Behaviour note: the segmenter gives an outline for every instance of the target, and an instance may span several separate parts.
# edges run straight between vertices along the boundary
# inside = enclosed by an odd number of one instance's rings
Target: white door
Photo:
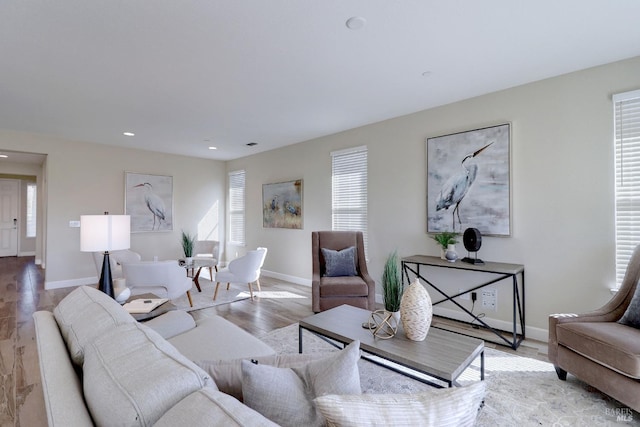
[[[17,256],[18,252],[18,212],[19,190],[19,181],[15,180],[8,180],[0,179],[0,256]]]

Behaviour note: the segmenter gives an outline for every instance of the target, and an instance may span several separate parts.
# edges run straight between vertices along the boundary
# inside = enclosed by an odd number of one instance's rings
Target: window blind
[[[616,223],[616,279],[618,286],[622,283],[627,266],[634,248],[640,243],[640,90],[614,95],[615,145],[615,169],[616,177],[615,181]]]
[[[230,243],[241,245],[245,245],[245,172],[244,170],[229,172],[229,211],[230,235],[229,237]]]
[[[26,218],[26,237],[31,238],[36,237],[36,215],[37,201],[36,184],[32,183],[27,183]]]
[[[367,196],[367,146],[362,146],[349,149],[331,152],[332,162],[332,229],[338,231],[347,230],[363,232],[365,250],[367,246],[367,209],[368,205]]]

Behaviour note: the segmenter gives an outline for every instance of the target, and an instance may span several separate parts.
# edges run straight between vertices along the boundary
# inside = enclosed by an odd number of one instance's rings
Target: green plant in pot
[[[399,312],[401,299],[403,291],[402,281],[399,264],[399,258],[396,250],[388,256],[385,264],[382,277],[383,295],[385,310],[392,313]]]
[[[194,245],[195,241],[195,236],[193,236],[189,233],[183,230],[181,234],[181,242],[183,250],[187,263],[190,264],[190,261],[192,261]]]
[[[441,256],[444,260],[444,254],[450,244],[451,245],[457,243],[457,239],[458,233],[447,231],[443,231],[432,236],[433,239],[440,245],[441,249]]]

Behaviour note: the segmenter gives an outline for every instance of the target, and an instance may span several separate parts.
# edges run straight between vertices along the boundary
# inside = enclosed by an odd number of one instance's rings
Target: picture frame
[[[267,184],[263,184],[263,228],[270,228],[303,229],[303,179]]]
[[[427,167],[427,233],[447,231],[462,233],[468,228],[477,228],[482,235],[507,237],[511,235],[511,123],[504,123],[498,125],[434,137],[427,138],[426,143]]]
[[[125,172],[125,214],[131,216],[131,233],[152,232],[169,232],[173,230],[173,176]]]

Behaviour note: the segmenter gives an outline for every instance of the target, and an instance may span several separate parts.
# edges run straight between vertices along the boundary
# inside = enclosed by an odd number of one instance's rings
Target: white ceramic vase
[[[405,290],[403,294],[400,307],[401,321],[407,338],[414,341],[423,341],[426,337],[430,327],[433,315],[432,303],[429,294],[417,277]]]
[[[450,262],[454,262],[458,259],[458,255],[455,248],[455,244],[449,244],[445,253],[445,259]]]

